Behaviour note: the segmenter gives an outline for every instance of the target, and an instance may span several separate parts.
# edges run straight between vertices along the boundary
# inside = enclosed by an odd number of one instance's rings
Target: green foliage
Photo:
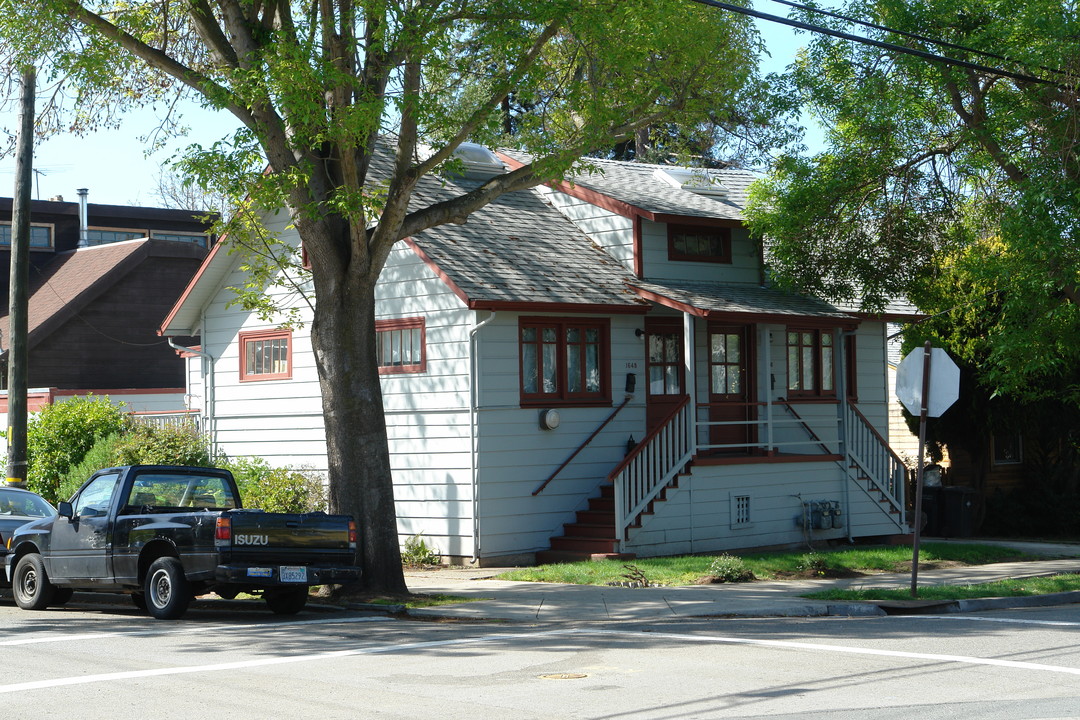
[[[422,537],[421,532],[405,540],[401,554],[403,565],[407,567],[421,567],[441,564],[441,558],[437,551]]]
[[[321,475],[308,468],[272,468],[264,458],[245,457],[218,461],[218,466],[230,470],[237,483],[243,505],[249,508],[256,508],[271,512],[299,513],[326,510],[326,492]]]
[[[123,465],[145,464],[205,466],[210,464],[208,439],[199,433],[193,424],[157,426],[136,423],[120,440],[115,449],[116,464]]]
[[[805,572],[817,576],[824,576],[828,567],[828,565],[826,557],[816,552],[812,552],[802,556],[798,562],[798,568],[801,572]]]
[[[99,439],[123,431],[128,423],[122,409],[103,396],[86,396],[48,405],[30,417],[27,426],[27,452],[28,458],[27,487],[54,503],[67,498],[61,497],[61,481],[74,465],[79,463]]]
[[[1047,83],[1011,79],[978,70],[946,65],[858,43],[817,35],[790,70],[790,90],[825,127],[828,148],[812,157],[783,157],[767,180],[753,189],[748,213],[754,233],[766,238],[772,273],[781,284],[835,299],[861,301],[866,309],[881,308],[889,298],[906,297],[935,318],[928,332],[968,366],[988,395],[1007,395],[1026,401],[1055,398],[1074,410],[1080,403],[1080,227],[1080,124],[1075,122],[1078,105],[1072,87],[1080,45],[1080,15],[1075,7],[1039,0],[1021,6],[993,0],[972,7],[952,0],[912,3],[901,0],[852,1],[840,14],[998,55],[1008,47],[1009,62],[985,55],[966,57],[975,62],[1046,79]],[[838,30],[853,30],[890,43],[896,36],[831,20]],[[932,46],[929,50],[962,57],[963,51]]]
[[[1004,597],[1016,597],[1080,591],[1080,574],[1064,574],[1053,576],[1003,580],[989,583],[958,585],[928,585],[917,588],[917,597],[924,600],[950,600]],[[911,599],[910,587],[904,588],[865,588],[849,590],[835,589],[805,594],[806,598],[820,600],[849,601],[878,600],[907,601]]]
[[[715,578],[715,582],[728,583],[750,582],[756,579],[753,572],[751,572],[742,558],[724,553],[714,558],[708,569],[708,575]]]
[[[59,484],[58,499],[67,500],[78,490],[85,481],[98,470],[119,465],[117,461],[117,447],[121,441],[121,436],[118,432],[98,439],[80,462],[74,465],[63,475]]]

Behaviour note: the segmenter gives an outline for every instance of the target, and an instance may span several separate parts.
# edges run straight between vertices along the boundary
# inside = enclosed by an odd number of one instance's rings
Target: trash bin
[[[974,535],[975,513],[977,502],[978,491],[973,488],[958,486],[941,487],[940,500],[940,509],[941,534],[945,537],[965,538]]]
[[[941,524],[941,494],[942,486],[923,486],[922,511],[926,521],[920,532],[922,536],[938,536],[942,535]]]

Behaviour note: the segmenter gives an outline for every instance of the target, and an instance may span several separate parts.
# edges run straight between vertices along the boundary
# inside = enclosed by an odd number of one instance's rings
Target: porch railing
[[[871,485],[871,489],[879,491],[882,497],[896,512],[901,519],[898,523],[902,524],[905,511],[905,481],[907,473],[907,467],[864,415],[851,402],[846,403],[847,452],[850,468]]]
[[[636,519],[686,465],[692,458],[694,452],[693,439],[693,407],[686,397],[660,425],[650,432],[624,459],[609,475],[608,480],[614,484],[615,528],[620,547],[626,541],[629,528]]]
[[[200,410],[174,411],[158,412],[150,411],[129,413],[133,420],[137,423],[161,428],[170,427],[193,427],[196,432],[200,432]]]
[[[755,450],[768,456],[780,451],[801,453],[809,446],[817,449],[809,454],[823,453],[829,456],[835,452],[828,447],[829,443],[838,444],[839,436],[839,419],[834,412],[832,417],[812,419],[819,425],[819,432],[829,428],[824,437],[812,430],[807,420],[798,415],[786,401],[780,400],[773,402],[713,403],[697,403],[698,411],[708,416],[709,408],[718,407],[729,408],[739,406],[758,409],[757,415],[765,415],[756,419],[716,421],[698,419],[695,426],[708,432],[711,427],[740,427],[751,428],[756,439],[727,443],[697,442],[697,451],[722,451]],[[801,428],[805,433],[807,439],[777,438],[777,430],[790,427]],[[787,407],[790,417],[777,416],[772,410],[777,406]]]

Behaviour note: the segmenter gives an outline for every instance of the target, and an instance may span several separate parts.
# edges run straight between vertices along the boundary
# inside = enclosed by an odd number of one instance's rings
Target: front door
[[[683,340],[683,328],[681,319],[648,319],[645,323],[646,367],[647,388],[646,397],[647,431],[651,431],[673,412],[685,396]]]
[[[755,426],[748,423],[758,417],[753,402],[752,376],[748,370],[751,366],[751,326],[741,325],[710,325],[708,329],[709,394],[710,422],[723,424],[710,425],[710,444],[714,453],[725,454],[746,454],[757,437]]]

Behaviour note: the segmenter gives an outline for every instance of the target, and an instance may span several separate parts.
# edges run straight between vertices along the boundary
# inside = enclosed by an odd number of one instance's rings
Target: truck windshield
[[[185,474],[145,473],[136,477],[126,504],[130,508],[137,512],[160,508],[190,508],[212,510],[232,509],[237,507],[237,502],[228,482],[221,477]]]

